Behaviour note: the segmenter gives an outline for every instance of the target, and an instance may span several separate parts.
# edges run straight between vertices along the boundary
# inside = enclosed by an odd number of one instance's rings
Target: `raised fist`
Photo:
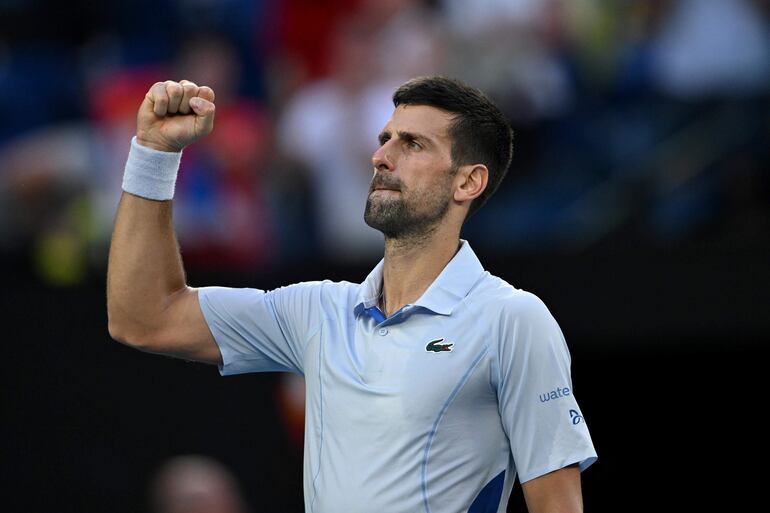
[[[215,110],[215,94],[211,88],[197,85],[187,80],[181,80],[180,82],[168,81],[155,83],[146,94],[137,114],[137,142],[143,146],[162,151],[177,152],[196,140],[212,132]]]

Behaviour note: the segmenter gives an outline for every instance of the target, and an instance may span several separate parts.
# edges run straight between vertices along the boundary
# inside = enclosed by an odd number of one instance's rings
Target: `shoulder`
[[[358,285],[356,284],[343,281],[339,282],[328,280],[321,280],[317,281],[309,281],[299,282],[274,289],[268,292],[268,294],[290,298],[311,297],[324,302],[344,302],[350,297],[354,297],[358,289]]]
[[[330,302],[346,304],[354,301],[358,294],[360,285],[359,284],[346,281],[337,281],[326,280],[319,282],[319,288],[322,299]]]
[[[487,273],[487,275],[472,292],[473,300],[492,315],[498,316],[502,320],[509,319],[527,319],[552,318],[550,312],[545,304],[538,296],[531,292],[517,288],[500,278]]]
[[[338,302],[343,302],[357,291],[357,285],[345,282],[333,282],[329,280],[321,281],[305,281],[282,286],[268,290],[252,288],[202,287],[197,289],[202,300],[211,303],[226,303],[230,306],[240,304],[246,308],[265,302],[278,306],[301,305],[324,304]]]
[[[566,343],[558,323],[542,300],[535,294],[515,287],[500,278],[489,275],[481,286],[484,290],[478,290],[478,315],[485,318],[491,330],[490,342],[497,347],[497,354],[504,360],[510,360],[514,353],[526,354],[531,356],[535,353],[561,352],[566,349]]]
[[[278,294],[299,297],[307,297],[318,302],[320,307],[325,310],[331,309],[335,310],[341,307],[345,308],[354,304],[359,293],[360,285],[358,284],[345,281],[340,281],[322,280],[324,281],[301,282],[277,289],[274,292]]]

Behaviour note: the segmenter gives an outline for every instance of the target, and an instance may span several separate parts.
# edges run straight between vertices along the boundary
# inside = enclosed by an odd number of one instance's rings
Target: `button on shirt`
[[[556,321],[538,297],[515,288],[485,271],[467,242],[462,240],[459,251],[415,304],[407,305],[386,319],[376,305],[382,283],[382,260],[362,284],[323,282],[300,283],[270,291],[209,287],[199,289],[200,306],[222,354],[222,375],[264,371],[286,371],[304,374],[306,382],[306,425],[304,463],[305,504],[307,513],[359,513],[371,511],[444,513],[504,511],[516,474],[521,483],[576,462],[585,470],[597,457],[572,389],[569,352]]]

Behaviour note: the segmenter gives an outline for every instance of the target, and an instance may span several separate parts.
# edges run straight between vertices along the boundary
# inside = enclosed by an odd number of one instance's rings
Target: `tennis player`
[[[213,131],[215,92],[188,81],[155,83],[139,107],[136,137],[132,140],[111,244],[108,275],[109,331],[113,338],[141,350],[219,365],[221,375],[267,371],[295,372],[305,376],[307,402],[304,459],[304,494],[307,513],[416,513],[505,512],[512,485],[518,475],[530,513],[582,512],[580,474],[597,456],[572,387],[569,352],[556,321],[536,295],[517,289],[486,271],[467,242],[459,238],[461,226],[496,191],[512,159],[512,130],[498,109],[482,93],[459,82],[441,77],[422,77],[404,83],[393,95],[395,110],[379,136],[379,146],[372,155],[373,174],[364,215],[365,222],[385,235],[384,258],[360,284],[326,281],[299,283],[270,291],[213,287],[188,287],[172,223],[172,200],[182,148]]]

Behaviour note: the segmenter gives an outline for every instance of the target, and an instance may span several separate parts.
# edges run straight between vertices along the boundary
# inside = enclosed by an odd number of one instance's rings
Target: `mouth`
[[[378,188],[372,190],[369,194],[372,195],[388,196],[392,194],[399,193],[400,193],[400,191],[396,189]],[[380,193],[378,194],[375,193]]]
[[[401,192],[400,191],[400,189],[392,187],[380,186],[373,187],[370,191],[370,193],[381,191]]]

